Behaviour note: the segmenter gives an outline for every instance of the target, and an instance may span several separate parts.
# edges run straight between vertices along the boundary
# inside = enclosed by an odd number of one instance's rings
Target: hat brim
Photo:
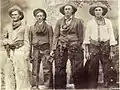
[[[95,7],[91,7],[89,10],[89,13],[93,16],[95,16],[95,11],[94,13],[95,8],[100,7],[103,9],[103,13],[102,14],[103,16],[106,15],[107,11],[108,13],[108,9],[106,7],[98,6],[93,6]]]
[[[76,10],[77,12],[77,8],[74,6],[70,4],[67,4],[65,5],[60,8],[60,12],[64,15],[65,15],[64,10],[65,6],[71,6],[73,10],[72,15],[75,14]]]

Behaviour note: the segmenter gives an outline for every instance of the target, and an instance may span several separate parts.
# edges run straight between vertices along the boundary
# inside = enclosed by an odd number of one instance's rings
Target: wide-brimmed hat
[[[95,16],[95,11],[94,13],[95,9],[95,8],[100,7],[103,9],[103,13],[102,14],[103,16],[106,15],[107,11],[108,13],[108,8],[104,5],[101,3],[98,3],[94,4],[94,5],[90,7],[89,12],[92,16]]]
[[[16,10],[20,12],[19,13],[21,16],[20,20],[22,20],[24,18],[24,14],[22,10],[19,6],[15,5],[11,7],[8,12],[9,12],[9,16],[11,17],[11,13]]]
[[[61,7],[60,8],[60,12],[64,15],[65,15],[64,10],[65,6],[71,6],[73,10],[73,13],[71,14],[75,14],[76,10],[77,12],[77,7],[71,2],[70,2],[66,4]]]
[[[45,11],[46,10],[40,9],[42,8],[38,8],[33,11],[33,15],[36,16],[36,14],[39,14],[37,13],[42,12],[44,14],[45,18],[46,21],[47,15]]]

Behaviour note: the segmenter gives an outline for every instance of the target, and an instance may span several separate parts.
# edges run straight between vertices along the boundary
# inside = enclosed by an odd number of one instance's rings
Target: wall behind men
[[[3,32],[3,28],[7,25],[6,24],[10,23],[10,19],[8,15],[8,9],[12,6],[16,4],[16,5],[20,6],[23,10],[25,15],[25,19],[22,21],[29,26],[33,25],[35,21],[35,18],[33,17],[33,13],[32,13],[34,9],[38,8],[42,8],[46,11],[48,15],[47,14],[48,18],[47,16],[47,22],[53,26],[54,29],[57,20],[63,16],[59,11],[59,9],[61,6],[69,1],[76,1],[74,0],[1,0],[1,33]],[[93,18],[89,13],[89,8],[90,8],[92,4],[88,3],[85,3],[83,2],[79,4],[80,1],[101,1],[99,0],[75,0],[79,2],[75,2],[76,5],[78,5],[78,9],[75,15],[76,15],[76,17],[80,18],[84,21],[84,25],[86,26],[86,22],[91,19]],[[113,26],[116,38],[118,37],[118,0],[107,0],[108,4],[110,5],[111,11],[109,8],[109,11],[106,16],[108,18],[112,21]],[[105,1],[106,1],[106,0],[102,0]]]

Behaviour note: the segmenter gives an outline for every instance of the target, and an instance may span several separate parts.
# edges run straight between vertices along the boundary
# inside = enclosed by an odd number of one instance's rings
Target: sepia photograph
[[[120,90],[120,82],[119,75],[120,71],[119,66],[119,32],[119,18],[120,13],[119,12],[120,9],[119,4],[119,0],[0,0],[0,90]]]

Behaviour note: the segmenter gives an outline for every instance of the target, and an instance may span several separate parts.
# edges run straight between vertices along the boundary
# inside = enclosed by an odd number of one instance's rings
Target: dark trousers
[[[37,48],[33,48],[33,59],[32,66],[33,64],[32,73],[32,77],[33,77],[32,81],[33,79],[32,86],[34,86],[38,87],[39,83],[39,78],[40,64],[42,60],[43,65],[43,69],[44,79],[44,85],[50,88],[54,87],[51,85],[53,84],[52,79],[53,81],[52,76],[53,78],[52,73],[52,62],[51,64],[48,60],[49,56],[49,49],[48,49],[41,51],[41,50]]]
[[[98,81],[99,69],[99,60],[101,63],[103,68],[104,78],[104,83],[108,81],[109,77],[108,79],[108,69],[110,68],[109,65],[110,67],[109,62],[109,58],[110,48],[109,44],[104,45],[106,44],[102,44],[99,46],[95,46],[97,45],[90,44],[90,48],[89,46],[90,50],[90,55],[91,53],[90,58],[91,56],[89,63],[88,73],[89,83],[89,88],[97,88]]]
[[[76,44],[70,45],[67,47],[63,47],[62,45],[58,45],[58,46],[55,52],[55,88],[58,89],[65,89],[66,87],[66,82],[67,84],[66,79],[67,79],[66,74],[67,76],[66,70],[66,66],[68,58],[69,58],[71,62],[71,66],[72,76],[73,82],[75,86],[75,88],[85,88],[84,81],[85,83],[85,76],[83,66],[83,50],[81,46],[81,44],[80,46],[77,42]]]

